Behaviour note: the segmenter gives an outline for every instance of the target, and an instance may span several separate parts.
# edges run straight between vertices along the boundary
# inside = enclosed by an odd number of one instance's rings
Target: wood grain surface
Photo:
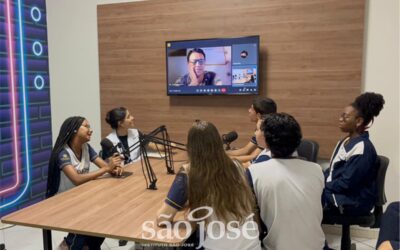
[[[278,111],[292,114],[301,123],[304,138],[315,139],[320,145],[320,156],[326,158],[330,156],[337,141],[343,136],[337,127],[339,114],[361,91],[365,0],[344,1],[340,0],[186,0],[154,0],[149,1],[103,5],[98,5],[98,29],[102,130],[103,137],[111,130],[104,121],[105,113],[113,107],[125,106],[135,115],[137,127],[145,132],[150,131],[162,124],[167,125],[171,138],[185,143],[188,129],[194,119],[203,119],[213,122],[223,134],[234,129],[240,134],[235,146],[241,146],[248,142],[256,126],[247,118],[247,111],[254,96],[166,96],[166,68],[165,41],[260,35],[260,71],[261,95],[273,98],[278,103]]]

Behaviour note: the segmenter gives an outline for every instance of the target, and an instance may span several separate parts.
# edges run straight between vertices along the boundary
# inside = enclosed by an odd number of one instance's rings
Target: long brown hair
[[[190,210],[205,206],[212,207],[217,218],[226,222],[233,220],[243,223],[247,216],[252,213],[254,206],[254,200],[253,195],[244,175],[242,170],[228,157],[224,150],[221,138],[215,126],[211,123],[203,121],[196,121],[189,131],[188,136],[187,149],[190,163],[188,187],[188,197]],[[201,218],[208,213],[202,208],[194,213],[194,218]]]

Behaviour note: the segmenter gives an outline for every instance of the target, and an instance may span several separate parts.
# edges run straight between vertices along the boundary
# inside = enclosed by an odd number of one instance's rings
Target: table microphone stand
[[[186,146],[183,144],[171,141],[165,125],[162,125],[151,132],[147,135],[139,133],[139,141],[129,147],[129,153],[140,147],[141,160],[142,170],[146,181],[146,185],[148,189],[156,190],[157,188],[156,186],[157,178],[151,166],[146,147],[149,142],[153,142],[164,146],[164,157],[168,174],[175,174],[173,163],[172,148],[177,148],[183,150],[187,150],[182,146]],[[175,143],[176,145],[180,145],[181,147],[177,146],[172,146],[171,143]],[[154,136],[161,133],[161,138]]]
[[[172,149],[180,149],[178,150],[186,151],[186,145],[181,143],[175,142],[170,140],[167,131],[165,130],[162,134],[162,138],[146,135],[149,141],[150,141],[156,144],[156,145],[160,145],[164,146],[164,157],[166,165],[167,170],[167,174],[175,174],[173,160],[173,154]]]

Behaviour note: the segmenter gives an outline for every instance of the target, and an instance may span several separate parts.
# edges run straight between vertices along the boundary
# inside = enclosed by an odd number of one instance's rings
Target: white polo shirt
[[[280,159],[274,158],[269,160],[251,165],[249,169],[252,179],[252,183],[259,207],[261,218],[267,227],[268,231],[267,235],[263,240],[264,246],[268,249],[294,249],[321,250],[324,246],[325,237],[321,227],[322,213],[321,197],[324,186],[324,179],[321,167],[317,164],[299,159],[295,158],[287,159]]]

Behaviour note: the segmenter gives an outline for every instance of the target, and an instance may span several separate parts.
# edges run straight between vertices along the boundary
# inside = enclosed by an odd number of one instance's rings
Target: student
[[[234,158],[242,162],[246,167],[251,164],[249,162],[259,155],[263,149],[262,147],[258,145],[255,136],[253,136],[247,144],[247,145],[239,149],[228,151],[227,150],[227,154],[232,158]],[[277,109],[276,103],[272,99],[268,98],[259,98],[254,99],[252,104],[248,111],[249,115],[250,121],[256,123],[264,115],[272,113],[276,113]]]
[[[369,139],[369,134],[367,130],[373,123],[374,117],[378,116],[384,105],[384,100],[382,95],[374,93],[364,93],[356,98],[354,102],[344,108],[343,112],[339,119],[339,127],[341,131],[347,133],[346,137],[338,143],[331,158],[330,167],[324,172],[326,184],[323,195],[324,213],[331,214],[345,214],[364,215],[368,214],[374,206],[376,198],[376,177],[379,164],[377,164],[377,153],[372,143]]]
[[[262,162],[271,159],[271,152],[267,146],[265,140],[264,132],[261,128],[262,124],[264,121],[267,115],[263,115],[257,122],[256,130],[255,132],[255,136],[257,143],[257,145],[261,148],[263,148],[259,155],[258,155],[248,163],[252,164]],[[298,154],[296,149],[292,155],[294,157],[298,157]]]
[[[204,219],[206,229],[210,226],[209,230],[199,232],[201,236],[204,232],[205,237],[204,244],[201,245],[206,249],[228,249],[233,250],[238,249],[261,249],[260,243],[258,239],[258,231],[256,223],[253,220],[253,214],[254,202],[252,193],[246,181],[243,168],[236,160],[236,163],[227,156],[223,148],[223,145],[216,127],[211,123],[203,121],[197,121],[193,125],[188,134],[187,148],[189,160],[189,164],[181,169],[177,175],[171,187],[163,205],[158,213],[158,221],[159,225],[173,220],[176,213],[180,210],[187,208],[189,215],[191,211],[206,207],[212,208],[212,215]],[[215,225],[217,221],[222,221],[224,229],[227,224],[236,221],[235,227],[243,232],[243,230],[247,230],[248,237],[241,232],[236,239],[228,239],[228,233],[222,234],[219,227]],[[194,213],[193,217],[198,218],[206,217],[204,213],[204,208],[199,211]],[[244,223],[251,223],[253,228],[243,227]],[[211,235],[222,235],[217,240]],[[200,237],[200,244],[204,241]],[[196,222],[198,226],[200,222]]]
[[[111,133],[108,134],[106,138],[112,142],[114,146],[121,142],[121,148],[118,148],[118,150],[125,158],[124,162],[127,163],[134,162],[140,159],[140,148],[138,142],[139,142],[140,130],[135,129],[134,118],[131,113],[127,109],[123,107],[118,107],[120,108],[115,108],[107,112],[105,120],[110,126],[113,129]],[[149,143],[145,146],[152,150],[157,151],[163,150],[165,148],[163,146],[153,143]],[[102,149],[103,155],[110,156],[111,147],[109,148],[102,145]]]
[[[121,148],[118,148],[119,153],[124,156],[124,164],[126,164],[140,160],[140,153],[139,141],[140,131],[135,128],[134,120],[136,120],[129,111],[129,110],[124,107],[118,107],[120,108],[115,108],[107,112],[105,120],[109,124],[112,129],[112,132],[108,134],[106,138],[110,140],[115,147],[119,143],[121,144]],[[111,154],[112,147],[108,147],[102,144],[102,152],[103,156],[107,156]],[[163,150],[163,146],[158,146],[153,143],[149,143],[145,146],[156,151]],[[125,246],[128,242],[125,240],[119,240],[119,246]]]
[[[108,134],[106,138],[112,142],[114,146],[121,142],[122,148],[118,148],[119,152],[125,156],[125,163],[128,163],[136,161],[140,159],[140,148],[132,145],[138,145],[139,139],[139,131],[134,128],[134,118],[127,109],[123,107],[118,107],[120,108],[115,108],[107,112],[105,120],[110,126],[113,129],[111,133]],[[104,155],[109,155],[111,148],[106,148],[102,144],[102,151]],[[130,148],[131,146],[136,147],[134,150],[131,149]],[[129,153],[130,150],[132,151]]]
[[[264,132],[263,131],[261,127],[262,127],[262,123],[263,123],[266,117],[267,116],[264,116],[259,119],[258,119],[256,127],[255,136],[257,143],[257,145],[264,149],[249,163],[253,164],[269,160],[270,158],[271,160],[271,152],[267,146],[265,140]]]
[[[101,176],[106,173],[122,174],[120,166],[121,160],[119,156],[115,156],[110,158],[108,163],[102,160],[88,143],[93,132],[90,127],[89,123],[84,117],[75,116],[65,120],[62,125],[55,144],[52,150],[49,162],[47,188],[46,196],[50,197]],[[67,247],[72,250],[79,250],[86,246],[95,250],[99,249],[105,238],[95,237],[69,233],[60,247]],[[99,169],[89,173],[90,161],[100,168]]]
[[[282,113],[268,114],[260,126],[265,138],[265,143],[271,152],[271,159],[253,164],[247,170],[247,177],[253,188],[260,211],[261,222],[265,224],[268,233],[262,240],[266,249],[294,249],[321,250],[324,246],[325,237],[321,227],[322,215],[321,196],[324,184],[323,174],[320,165],[292,157],[301,140],[302,136],[299,124],[292,116]]]

